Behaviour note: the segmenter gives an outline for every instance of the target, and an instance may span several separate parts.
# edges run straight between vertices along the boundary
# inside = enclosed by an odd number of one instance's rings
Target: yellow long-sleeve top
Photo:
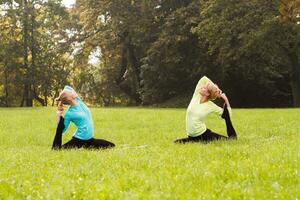
[[[208,82],[212,82],[210,79],[205,76],[203,76],[199,81],[197,85],[190,103],[187,109],[186,116],[186,130],[188,135],[194,137],[198,136],[205,132],[207,129],[205,124],[205,120],[209,114],[213,113],[218,115],[221,116],[223,112],[223,108],[220,107],[211,101],[203,102],[205,103],[200,103],[201,96],[200,92],[201,88],[207,84]],[[231,116],[231,109],[232,108],[228,107],[228,110]]]

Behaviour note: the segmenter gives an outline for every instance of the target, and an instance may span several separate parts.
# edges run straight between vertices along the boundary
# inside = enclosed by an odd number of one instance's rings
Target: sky
[[[97,65],[100,61],[101,54],[101,50],[98,46],[98,48],[94,49],[89,56],[89,60],[88,63],[93,65]],[[73,4],[75,4],[76,0],[62,0],[62,3],[67,7],[72,7]]]
[[[75,0],[62,0],[62,2],[66,7],[70,7],[77,1]]]

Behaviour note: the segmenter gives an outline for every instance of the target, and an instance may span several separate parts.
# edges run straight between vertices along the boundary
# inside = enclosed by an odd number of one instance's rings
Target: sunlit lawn
[[[198,144],[176,145],[172,143],[176,138],[185,137],[185,109],[120,108],[92,108],[95,128],[95,137],[110,140],[118,146],[110,150],[76,150],[52,151],[51,147],[55,129],[55,108],[38,108],[26,109],[14,108],[12,109],[0,109],[0,199],[152,199],[300,199],[300,109],[233,109],[233,122],[238,133],[238,141],[219,141],[208,144]],[[207,121],[207,126],[216,132],[225,134],[225,127],[224,120],[213,115]],[[65,142],[70,139],[75,128],[73,126],[64,137]]]

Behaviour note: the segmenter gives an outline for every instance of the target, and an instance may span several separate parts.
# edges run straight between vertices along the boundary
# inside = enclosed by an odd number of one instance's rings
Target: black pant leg
[[[64,119],[61,115],[60,120],[58,124],[56,129],[56,133],[54,139],[52,147],[53,150],[61,149],[62,141],[62,133],[65,127],[64,124]]]
[[[99,149],[102,148],[110,148],[115,147],[115,144],[106,140],[102,139],[97,139],[93,138],[88,141],[86,146],[84,147],[91,148]]]
[[[175,140],[174,143],[181,143],[182,144],[191,142],[195,142],[195,140],[191,137],[187,137],[189,138],[183,138]]]
[[[184,138],[175,140],[174,143],[180,143],[182,144],[192,142],[204,142],[204,143],[216,140],[225,139],[227,139],[228,138],[224,136],[213,132],[211,130],[207,129],[204,133],[199,136],[193,137],[189,136],[188,138]]]
[[[63,145],[62,146],[61,148],[64,149],[78,148],[82,148],[87,146],[88,142],[88,141],[78,139],[78,138],[73,137],[72,139]]]
[[[181,143],[181,144],[193,142],[199,142],[203,141],[203,139],[202,134],[199,136],[194,137],[188,136],[187,138],[183,138],[175,140],[174,143]]]
[[[201,135],[200,135],[202,143],[203,142],[209,142],[211,141],[224,139],[228,139],[228,138],[224,136],[211,131],[212,130],[208,129]]]
[[[56,133],[53,143],[52,148],[54,150],[66,149],[71,148],[79,148],[83,147],[86,143],[84,141],[73,137],[71,140],[66,143],[67,144],[62,145],[62,133],[65,127],[64,124],[64,119],[61,115],[60,120],[57,126]]]
[[[225,120],[227,132],[228,137],[231,139],[236,139],[237,137],[236,131],[235,130],[232,124],[230,117],[229,112],[227,108],[227,107],[226,103],[224,106],[224,110],[222,116],[222,118],[226,119]]]

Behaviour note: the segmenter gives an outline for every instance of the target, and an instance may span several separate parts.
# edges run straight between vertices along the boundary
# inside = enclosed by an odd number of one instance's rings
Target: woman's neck
[[[72,101],[71,99],[70,106],[73,106],[77,104],[77,103],[76,99],[73,99]]]
[[[204,103],[208,101],[209,99],[205,96],[201,96],[200,101],[200,103]]]

